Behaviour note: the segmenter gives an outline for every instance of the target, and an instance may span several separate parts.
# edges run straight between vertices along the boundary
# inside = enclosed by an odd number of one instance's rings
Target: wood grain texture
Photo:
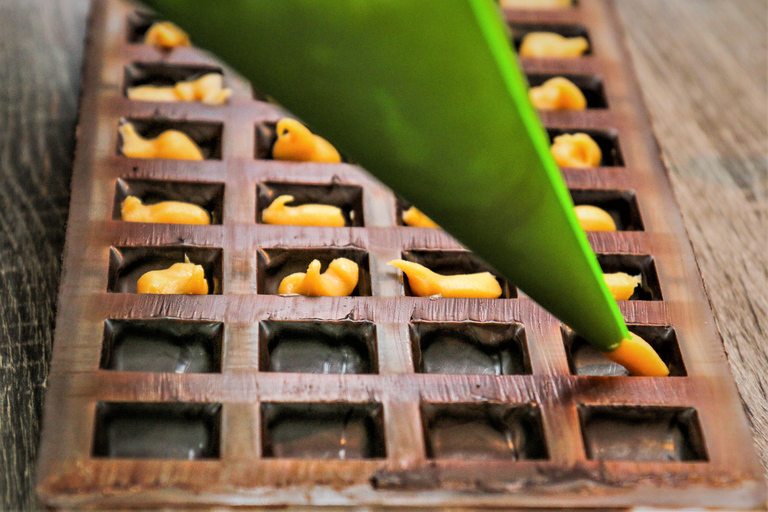
[[[1,0],[0,6],[0,149],[0,319],[0,509],[9,510],[34,506],[34,462],[39,432],[41,411],[53,333],[54,314],[69,198],[69,187],[87,2],[82,0]]]
[[[644,1],[622,0],[616,1],[625,24],[636,71],[671,178],[733,372],[754,431],[756,444],[764,466],[768,469],[768,351],[768,209],[768,49],[768,4],[763,0],[648,0]]]
[[[764,0],[646,0],[618,0],[631,42],[637,70],[672,177],[742,396],[752,419],[764,463],[768,458],[765,378],[766,286],[766,105],[766,6]],[[87,6],[86,0],[0,0],[0,62],[4,71],[0,83],[0,305],[0,509],[30,508],[35,505],[33,471],[42,399],[53,328],[53,318],[67,205],[81,56]]]

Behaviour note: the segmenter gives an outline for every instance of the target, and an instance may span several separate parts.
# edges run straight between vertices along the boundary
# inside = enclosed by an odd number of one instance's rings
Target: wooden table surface
[[[764,465],[768,467],[768,224],[768,4],[762,0],[616,0],[625,22],[636,69],[687,226],[737,384],[753,428],[756,445]],[[0,510],[34,508],[34,467],[54,324],[54,316],[68,205],[81,64],[88,0],[0,0],[0,257]]]

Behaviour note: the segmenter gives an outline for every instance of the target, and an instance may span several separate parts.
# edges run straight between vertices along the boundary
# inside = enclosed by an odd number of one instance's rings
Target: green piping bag
[[[630,336],[619,310],[605,285],[600,267],[575,216],[570,196],[549,150],[549,140],[527,95],[527,85],[512,50],[508,30],[493,0],[146,0],[147,4],[189,32],[196,45],[212,51],[398,193],[406,198],[543,306],[602,351],[612,353]]]

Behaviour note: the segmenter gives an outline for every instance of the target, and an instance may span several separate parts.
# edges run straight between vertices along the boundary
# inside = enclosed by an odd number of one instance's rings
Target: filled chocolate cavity
[[[292,207],[307,204],[319,204],[335,206],[341,209],[347,227],[364,227],[363,210],[363,194],[362,187],[353,185],[346,185],[335,182],[327,184],[317,184],[270,182],[258,184],[257,191],[257,222],[262,223],[262,212],[278,197],[282,195],[290,195],[294,197],[294,201],[286,205]]]
[[[385,450],[382,408],[380,404],[302,403],[267,403],[262,405],[262,422],[263,456],[269,458],[332,459],[350,460],[359,459],[372,459],[385,457]]]
[[[414,361],[414,368],[417,373],[487,375],[508,375],[531,374],[531,369],[523,325],[515,324],[461,322],[450,323],[436,322],[415,322],[410,324],[410,330]]]
[[[166,269],[176,263],[184,263],[187,257],[191,263],[204,267],[206,281],[208,282],[209,294],[222,294],[222,249],[194,246],[112,246],[110,250],[109,278],[107,288],[107,292],[118,293],[137,293],[137,282],[142,275],[150,271]]]
[[[215,373],[221,371],[221,361],[223,334],[223,322],[201,322],[164,318],[162,319],[109,319],[105,321],[104,340],[100,368],[106,370],[138,372],[188,373]]]
[[[493,274],[503,289],[500,298],[517,298],[517,289],[505,280],[498,272],[471,252],[467,251],[414,250],[402,252],[402,259],[418,263],[439,274],[448,275],[468,274],[486,272]],[[405,296],[413,296],[407,277],[403,277]]]
[[[376,329],[374,323],[345,321],[340,322],[280,321],[261,321],[260,326],[260,371],[296,373],[354,374],[377,373]]]
[[[218,122],[175,120],[164,118],[154,118],[150,119],[140,118],[121,119],[121,124],[127,122],[132,123],[138,134],[147,139],[154,139],[167,130],[175,130],[185,133],[197,145],[205,159],[221,160],[222,156],[222,143],[223,123]],[[122,137],[118,135],[117,155],[122,155]]]
[[[530,87],[535,87],[541,85],[548,80],[557,76],[566,78],[579,88],[584,95],[586,100],[588,109],[604,109],[608,108],[603,81],[601,77],[595,75],[549,74],[528,74],[528,80]]]
[[[588,205],[598,207],[606,211],[613,219],[616,224],[617,230],[622,231],[643,231],[644,227],[634,191],[611,190],[597,189],[570,189],[571,196],[575,205]]]
[[[579,412],[587,458],[599,460],[652,461],[665,462],[701,461],[707,460],[705,445],[696,411],[692,408],[669,407],[611,406],[579,406]]]
[[[155,22],[160,21],[155,15],[144,11],[135,11],[130,13],[127,19],[127,37],[129,43],[143,43],[146,33]]]
[[[565,134],[584,133],[590,136],[600,148],[602,155],[601,167],[607,167],[624,166],[624,161],[620,147],[617,133],[614,131],[582,129],[573,129],[569,130],[553,129],[548,128],[547,130],[551,143],[557,136]]]
[[[127,94],[127,88],[150,85],[151,86],[172,86],[182,81],[189,81],[194,80],[211,73],[223,74],[222,68],[216,66],[194,65],[182,65],[163,63],[136,63],[129,64],[125,68],[124,94]]]
[[[224,183],[193,182],[179,181],[142,179],[118,178],[117,183],[112,218],[117,221],[122,219],[121,208],[123,201],[129,196],[138,197],[146,206],[165,201],[178,201],[190,203],[200,206],[208,212],[211,217],[211,224],[222,224],[224,205]]]
[[[282,279],[291,274],[299,272],[306,272],[309,265],[316,258],[322,265],[321,272],[325,272],[330,262],[337,258],[346,258],[358,264],[359,268],[359,278],[358,283],[351,296],[371,296],[371,284],[368,253],[362,249],[344,248],[300,249],[270,248],[258,250],[258,274],[257,285],[259,294],[277,294]]]
[[[624,367],[605,358],[600,351],[591,345],[583,338],[564,326],[562,330],[571,373],[575,375],[598,376],[629,376],[629,372]],[[674,328],[661,325],[646,325],[628,324],[629,330],[647,341],[659,355],[670,370],[669,376],[674,377],[687,375]]]
[[[180,459],[184,460],[205,459],[215,459],[219,457],[221,404],[189,403],[144,403],[122,402],[102,402],[97,405],[93,449],[93,457],[140,459]]]
[[[272,159],[272,149],[277,139],[276,121],[267,121],[265,122],[257,123],[255,130],[255,159]]]
[[[516,51],[519,51],[522,40],[528,34],[532,32],[548,32],[555,33],[568,38],[579,37],[583,37],[588,41],[589,47],[585,52],[585,56],[593,53],[591,40],[587,28],[582,25],[572,24],[515,23],[509,24],[512,34],[512,40]]]
[[[627,300],[661,301],[662,297],[659,281],[654,262],[653,257],[649,255],[625,254],[598,254],[597,257],[600,266],[604,273],[613,273],[622,272],[634,276],[640,275],[642,282],[635,289],[633,295]]]
[[[537,460],[549,458],[542,429],[540,412],[537,407],[530,405],[514,406],[502,404],[482,403],[460,403],[456,404],[422,404],[422,415],[428,459],[475,460]]]

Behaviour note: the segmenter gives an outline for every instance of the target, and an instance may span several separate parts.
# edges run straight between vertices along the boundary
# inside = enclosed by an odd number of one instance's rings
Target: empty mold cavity
[[[172,86],[179,82],[194,80],[211,73],[223,74],[221,67],[198,65],[179,65],[163,63],[133,63],[125,67],[125,80],[123,93],[127,95],[127,88],[150,85],[151,86]]]
[[[582,129],[569,130],[551,129],[547,129],[550,140],[550,144],[557,136],[564,134],[584,133],[590,136],[599,146],[602,153],[602,160],[600,166],[607,167],[624,166],[624,161],[619,144],[618,135],[612,131]]]
[[[662,295],[653,257],[648,255],[626,254],[598,254],[597,257],[600,266],[604,273],[612,273],[623,272],[632,276],[641,276],[641,283],[635,289],[633,295],[627,300],[638,300],[655,301],[662,300]]]
[[[132,123],[139,135],[148,139],[154,139],[167,130],[176,130],[182,132],[191,138],[199,148],[204,159],[220,160],[222,156],[222,142],[223,124],[219,122],[173,120],[160,118],[146,119],[122,119],[121,123],[128,122]],[[118,133],[118,144],[117,153],[122,156],[122,138]]]
[[[282,279],[291,274],[299,272],[306,272],[310,263],[315,259],[319,260],[322,266],[321,273],[326,271],[329,263],[336,258],[346,258],[358,264],[359,270],[358,283],[351,296],[371,296],[371,283],[368,254],[365,250],[348,248],[289,249],[282,248],[258,249],[258,293],[276,295]]]
[[[402,259],[418,263],[439,274],[446,275],[469,274],[473,273],[488,272],[492,273],[500,284],[502,289],[502,294],[499,298],[517,298],[516,288],[510,284],[495,270],[471,252],[466,251],[411,250],[402,252]],[[405,296],[413,296],[409,285],[407,276],[403,275]]]
[[[459,403],[455,404],[422,404],[422,416],[428,459],[474,460],[487,461],[494,460],[539,460],[549,458],[543,433],[539,408],[532,405],[512,405],[485,403]]]
[[[416,373],[488,375],[507,375],[530,374],[531,369],[523,325],[515,324],[461,322],[452,323],[423,322],[410,323],[410,329],[415,369]]]
[[[562,330],[571,373],[575,375],[598,376],[628,376],[629,374],[624,367],[605,358],[600,351],[591,345],[583,338],[564,326]],[[647,341],[659,355],[669,369],[672,377],[687,375],[675,331],[672,327],[660,325],[646,325],[628,324],[629,330]]]
[[[522,40],[528,34],[532,32],[549,32],[556,33],[565,37],[583,37],[588,40],[589,46],[584,55],[588,55],[593,53],[592,44],[588,31],[585,26],[572,24],[520,24],[514,23],[509,25],[512,33],[512,37],[515,50],[519,51]]]
[[[332,459],[373,459],[385,457],[385,450],[382,408],[380,404],[306,403],[267,403],[262,405],[262,424],[263,456],[267,458]]]
[[[586,99],[588,109],[604,109],[608,107],[602,78],[592,75],[578,75],[562,74],[558,75],[546,74],[530,74],[528,77],[529,85],[532,87],[540,86],[546,81],[557,76],[564,77],[576,85],[582,92]]]
[[[139,197],[145,205],[149,205],[165,201],[180,201],[194,204],[201,207],[207,211],[211,217],[211,224],[222,224],[223,211],[224,183],[190,182],[178,181],[118,178],[116,185],[116,191],[112,219],[117,220],[122,220],[121,209],[123,201],[129,196]]]
[[[157,17],[148,12],[134,11],[128,15],[127,22],[127,32],[128,42],[133,43],[143,43],[146,33],[153,24],[158,21]]]
[[[363,192],[361,186],[339,184],[335,182],[328,184],[311,184],[268,182],[257,185],[257,222],[262,222],[262,212],[278,197],[282,195],[290,195],[294,197],[294,201],[285,205],[291,207],[310,203],[336,206],[342,210],[347,226],[360,227],[364,225],[363,214]]]
[[[636,197],[633,191],[593,189],[571,189],[570,193],[575,205],[589,205],[598,207],[606,211],[613,219],[619,231],[642,231],[644,227],[637,203]]]
[[[260,371],[296,373],[341,374],[356,374],[377,373],[376,329],[374,323],[348,321],[332,322],[285,321],[261,321],[260,326]]]
[[[205,459],[215,459],[219,457],[220,435],[220,418],[221,404],[189,403],[154,403],[102,402],[97,405],[93,449],[93,456],[107,458],[152,459],[180,459],[184,460]]]
[[[138,279],[147,272],[157,270],[164,270],[176,263],[184,263],[187,256],[192,263],[203,266],[209,289],[209,294],[222,294],[222,250],[218,248],[212,248],[193,246],[112,246],[110,250],[109,278],[107,291],[115,293],[136,293]]]
[[[673,407],[611,406],[579,406],[579,412],[587,458],[595,460],[616,460],[646,462],[670,462],[703,461],[707,460],[706,450],[697,414],[693,408]]]
[[[219,322],[207,322],[165,319],[109,319],[105,321],[104,339],[100,369],[136,372],[187,373],[213,373],[221,371],[221,360],[223,333],[223,324]]]

